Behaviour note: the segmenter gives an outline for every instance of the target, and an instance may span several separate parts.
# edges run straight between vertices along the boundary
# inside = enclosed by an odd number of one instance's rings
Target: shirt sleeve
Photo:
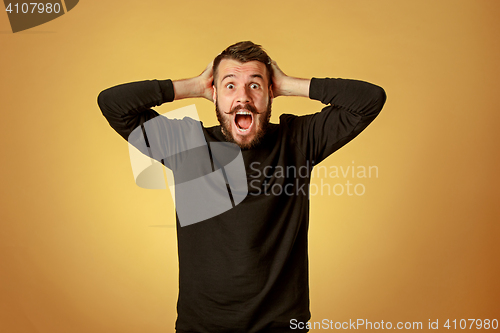
[[[151,80],[128,83],[109,88],[100,93],[97,100],[99,106],[104,116],[108,121],[111,127],[126,140],[133,130],[159,114],[150,108],[168,102],[172,102],[175,98],[172,80]]]
[[[187,116],[181,119],[170,119],[159,114],[150,108],[175,100],[173,85],[171,80],[153,80],[136,82],[119,85],[102,91],[98,97],[98,104],[103,114],[113,129],[143,154],[162,163],[171,170],[178,170],[183,164],[188,176],[194,172],[189,173],[190,169],[185,166],[184,161],[194,160],[191,165],[198,165],[196,157],[208,154],[207,146],[201,122],[190,118]]]
[[[386,100],[385,91],[380,87],[367,82],[355,80],[324,78],[325,79],[312,78],[310,86],[309,97],[326,105],[320,112],[311,115],[299,116],[283,115],[281,120],[289,123],[292,137],[295,145],[313,165],[317,164],[353,139],[367,127],[379,114]]]

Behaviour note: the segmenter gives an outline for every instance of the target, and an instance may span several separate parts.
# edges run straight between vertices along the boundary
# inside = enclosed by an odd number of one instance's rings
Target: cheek
[[[270,101],[269,96],[260,96],[260,97],[258,101],[258,107],[261,111],[265,111],[267,110],[268,104]]]
[[[224,113],[228,111],[230,105],[228,103],[227,99],[220,95],[218,95],[217,98],[217,103],[219,110],[220,110]]]

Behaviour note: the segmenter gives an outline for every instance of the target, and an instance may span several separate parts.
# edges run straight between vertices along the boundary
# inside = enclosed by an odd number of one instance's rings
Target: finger
[[[211,61],[207,66],[203,72],[202,71],[202,75],[205,74],[209,76],[211,76],[213,71],[213,61]]]
[[[271,62],[271,66],[273,71],[273,77],[277,78],[285,74],[283,72],[279,67],[276,61],[272,60]]]

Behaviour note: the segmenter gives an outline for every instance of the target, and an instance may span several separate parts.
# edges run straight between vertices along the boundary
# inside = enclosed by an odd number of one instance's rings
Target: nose
[[[245,104],[250,103],[250,95],[248,89],[248,87],[244,86],[243,86],[239,88],[237,93],[237,97],[236,101],[239,103]]]

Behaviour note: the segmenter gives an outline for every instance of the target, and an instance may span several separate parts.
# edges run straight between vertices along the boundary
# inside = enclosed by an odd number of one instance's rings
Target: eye
[[[234,84],[230,83],[226,85],[226,88],[229,89],[233,89],[234,88]]]
[[[256,83],[253,83],[250,85],[251,89],[257,89],[261,86],[260,85]]]

